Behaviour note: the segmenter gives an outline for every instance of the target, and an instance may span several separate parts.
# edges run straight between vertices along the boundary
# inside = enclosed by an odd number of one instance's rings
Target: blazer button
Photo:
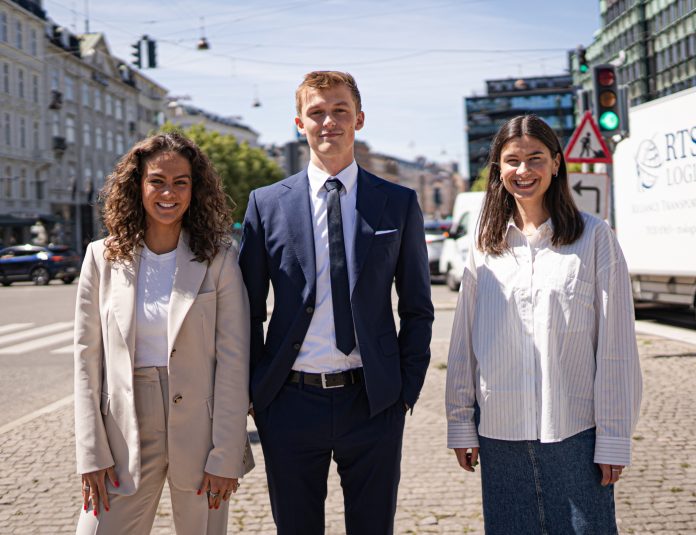
[[[308,314],[312,314],[314,311],[314,307],[310,306],[306,307],[306,313]]]
[[[294,350],[299,351],[301,349],[301,345],[300,343],[296,343],[292,346]]]
[[[177,404],[182,401],[183,397],[181,394],[176,394],[173,398],[173,400],[172,400],[174,404]]]

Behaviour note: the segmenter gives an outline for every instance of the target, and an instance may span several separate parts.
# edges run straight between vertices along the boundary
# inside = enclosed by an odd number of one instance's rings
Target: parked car
[[[440,272],[439,267],[444,241],[447,237],[451,222],[447,221],[433,220],[427,220],[424,224],[426,244],[431,278],[439,277],[444,274]]]
[[[458,291],[469,249],[485,196],[485,192],[464,192],[458,194],[455,200],[451,225],[448,238],[443,243],[439,269],[444,276],[448,287],[453,291]]]
[[[47,285],[53,279],[60,279],[66,284],[72,283],[79,274],[80,256],[67,246],[55,245],[44,247],[26,244],[8,247],[0,250],[0,284],[7,286],[17,281],[32,281],[37,285]]]

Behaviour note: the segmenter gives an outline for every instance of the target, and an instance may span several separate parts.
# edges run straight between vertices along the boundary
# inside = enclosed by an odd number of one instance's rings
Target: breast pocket
[[[394,232],[390,232],[378,234],[373,235],[373,245],[381,246],[395,242],[399,240],[400,236],[400,232],[396,229]]]
[[[594,324],[595,316],[594,299],[595,293],[594,286],[590,283],[580,279],[576,279],[570,278],[561,287],[561,291],[554,291],[552,296],[551,309],[552,314],[556,311],[557,327],[564,332],[573,332],[584,331],[591,328]],[[553,311],[554,306],[558,309]]]

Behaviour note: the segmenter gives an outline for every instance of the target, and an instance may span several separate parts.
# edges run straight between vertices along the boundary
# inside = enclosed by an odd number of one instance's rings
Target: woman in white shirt
[[[209,160],[196,145],[181,134],[158,134],[136,144],[119,162],[102,190],[107,238],[89,244],[81,270],[76,307],[75,344],[75,429],[78,472],[82,474],[83,509],[77,525],[77,534],[150,534],[165,479],[169,483],[176,534],[181,535],[222,535],[226,530],[229,498],[239,487],[239,480],[253,465],[246,432],[249,365],[249,316],[247,295],[230,237],[231,219],[227,198]]]
[[[613,487],[630,461],[631,437],[638,417],[642,388],[635,334],[631,285],[626,265],[615,236],[606,223],[577,209],[570,194],[562,147],[552,129],[536,115],[515,116],[501,127],[492,144],[489,161],[490,175],[480,221],[463,276],[450,345],[446,395],[449,447],[454,449],[461,467],[473,472],[480,454],[485,527],[488,534],[616,533]]]

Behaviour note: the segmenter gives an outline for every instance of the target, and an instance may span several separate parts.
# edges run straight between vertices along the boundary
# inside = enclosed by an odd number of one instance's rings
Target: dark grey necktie
[[[330,262],[330,274],[333,309],[337,348],[346,355],[350,354],[356,345],[350,299],[350,291],[344,240],[340,200],[340,191],[343,185],[338,179],[331,177],[326,181],[325,186],[327,192],[327,212]]]

